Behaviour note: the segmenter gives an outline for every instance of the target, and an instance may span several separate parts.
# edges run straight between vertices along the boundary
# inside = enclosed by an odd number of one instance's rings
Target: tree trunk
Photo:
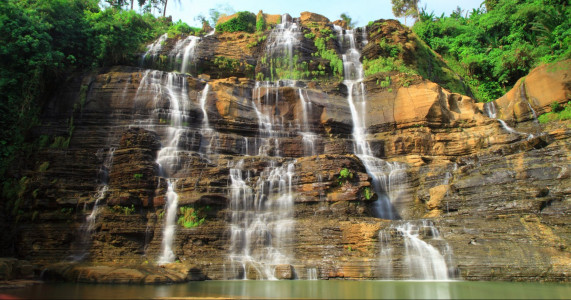
[[[163,13],[163,17],[167,16],[166,15],[166,11],[168,0],[165,0],[164,5]]]
[[[135,9],[134,8],[134,4],[135,0],[131,0],[131,10]]]

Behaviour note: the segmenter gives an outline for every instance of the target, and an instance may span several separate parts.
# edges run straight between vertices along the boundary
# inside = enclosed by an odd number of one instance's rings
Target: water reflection
[[[530,283],[441,281],[379,281],[297,280],[295,281],[210,281],[171,285],[149,286],[125,285],[108,285],[49,283],[25,288],[0,291],[0,296],[8,295],[14,297],[29,299],[160,299],[176,297],[243,298],[316,299],[466,299],[566,299],[571,293],[571,284],[552,284]]]

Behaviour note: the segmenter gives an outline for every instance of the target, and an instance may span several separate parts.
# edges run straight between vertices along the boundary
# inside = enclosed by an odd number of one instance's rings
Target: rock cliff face
[[[279,185],[287,185],[293,202],[287,216],[289,232],[278,247],[269,243],[287,255],[286,263],[275,266],[275,278],[410,278],[415,271],[408,263],[410,233],[441,251],[449,276],[472,280],[568,280],[571,263],[570,243],[571,131],[568,122],[546,125],[537,124],[530,112],[545,113],[552,101],[567,102],[570,94],[569,61],[550,67],[539,67],[494,104],[499,113],[492,119],[489,107],[419,77],[404,87],[395,73],[389,86],[379,85],[377,76],[364,79],[367,138],[375,157],[404,166],[397,177],[386,176],[394,181],[385,189],[400,220],[377,219],[377,204],[383,196],[372,190],[373,179],[353,149],[353,117],[347,97],[350,92],[341,80],[262,83],[251,79],[260,69],[265,42],[248,47],[258,37],[225,33],[202,38],[195,51],[195,64],[187,75],[119,65],[71,82],[45,107],[41,127],[36,128],[36,136],[70,138],[68,147],[49,147],[38,152],[24,173],[27,177],[26,204],[32,218],[18,223],[15,245],[17,257],[45,265],[83,255],[86,262],[116,266],[155,264],[162,251],[169,183],[158,160],[167,144],[167,137],[176,131],[176,165],[168,168],[168,179],[175,182],[179,206],[203,212],[204,223],[188,228],[177,224],[173,246],[175,258],[210,279],[241,278],[268,278],[255,262],[236,261],[233,257],[243,255],[236,250],[235,226],[240,226],[234,195],[244,196],[250,191],[270,190],[264,204],[272,206],[272,177],[277,166],[290,165],[289,179],[279,179]],[[302,30],[312,30],[308,25],[334,29],[327,18],[304,13],[298,22]],[[300,60],[309,60],[316,47],[303,35],[299,44]],[[220,64],[219,56],[238,62],[229,69]],[[183,123],[174,128],[174,113],[181,111]],[[342,45],[331,38],[332,49],[340,56]],[[364,52],[371,59],[380,54],[369,46]],[[140,276],[135,280],[154,283],[155,278]],[[508,130],[495,117],[506,120],[514,129]],[[96,211],[91,228],[85,218]],[[183,106],[176,108],[174,99],[182,99]],[[245,185],[238,188],[237,172]],[[187,215],[180,209],[175,220]]]

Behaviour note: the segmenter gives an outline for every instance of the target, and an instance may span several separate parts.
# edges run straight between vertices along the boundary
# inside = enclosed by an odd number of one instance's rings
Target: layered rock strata
[[[346,100],[347,90],[343,83],[300,81],[261,87],[240,71],[225,72],[202,70],[210,76],[176,75],[183,78],[189,102],[185,112],[187,134],[179,139],[178,168],[174,174],[180,206],[205,209],[205,222],[191,229],[178,225],[173,249],[181,265],[192,266],[181,271],[150,272],[144,265],[156,263],[161,246],[167,185],[155,160],[168,124],[162,113],[172,106],[166,93],[139,89],[148,70],[120,65],[72,82],[44,108],[43,126],[36,129],[36,136],[65,137],[71,132],[69,147],[41,149],[24,173],[30,180],[27,187],[30,221],[17,224],[16,255],[44,266],[71,258],[78,250],[86,252],[86,262],[103,266],[96,270],[87,267],[64,265],[52,269],[56,277],[91,282],[178,282],[199,274],[207,279],[224,279],[228,277],[230,242],[230,169],[240,163],[252,187],[271,163],[259,152],[261,127],[254,102],[273,112],[282,123],[276,141],[266,149],[275,163],[294,162],[293,194],[294,240],[283,248],[293,254],[291,264],[276,266],[276,278],[308,278],[313,271],[318,278],[375,279],[387,276],[382,267],[391,264],[391,278],[409,278],[404,264],[405,242],[398,221],[375,218],[375,206],[378,196],[371,192],[371,179],[359,158],[353,155],[351,112]],[[552,101],[569,101],[568,67],[551,74],[539,69],[515,86],[515,91],[497,100],[498,118],[506,118],[515,129],[509,132],[498,120],[490,117],[483,105],[469,97],[447,91],[435,83],[418,78],[406,87],[400,84],[397,74],[389,87],[380,87],[375,76],[365,79],[367,98],[366,135],[376,157],[406,164],[406,175],[397,183],[402,192],[392,203],[400,217],[417,225],[422,238],[434,247],[450,248],[449,274],[471,280],[532,280],[567,281],[570,270],[569,196],[571,192],[569,147],[571,132],[568,121],[544,127],[516,107],[530,107],[537,112],[547,111]],[[197,51],[199,57],[227,56],[257,64],[256,50],[240,51],[230,41],[239,35],[204,37]],[[92,231],[81,230],[96,202],[96,192],[102,184],[109,184]],[[303,126],[318,136],[312,144],[318,155],[308,155],[300,131]],[[211,133],[204,131],[200,94],[208,82],[210,88],[204,101]],[[114,150],[107,183],[98,178],[106,155]],[[423,221],[428,218],[441,232],[437,238]],[[255,267],[244,270],[246,278],[261,278]],[[548,81],[550,94],[536,90]],[[302,22],[322,22],[308,16],[302,16]],[[392,249],[392,257],[382,256],[382,249]],[[512,96],[524,86],[525,96]],[[120,266],[140,266],[121,270]],[[87,236],[87,244],[78,243]],[[351,176],[340,175],[345,169]]]

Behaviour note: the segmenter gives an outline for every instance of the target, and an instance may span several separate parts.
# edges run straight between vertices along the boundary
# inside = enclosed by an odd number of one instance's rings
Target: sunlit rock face
[[[549,110],[552,101],[569,101],[569,68],[539,67],[494,104],[495,113],[470,97],[448,91],[438,84],[416,76],[407,86],[400,83],[401,74],[393,74],[389,88],[380,85],[376,76],[341,78],[326,70],[330,80],[255,80],[257,73],[273,72],[261,61],[267,46],[264,41],[248,47],[257,37],[225,32],[198,39],[184,66],[159,65],[150,51],[143,67],[117,66],[70,81],[43,108],[42,126],[35,129],[35,136],[65,137],[73,126],[69,147],[47,147],[34,154],[23,173],[30,179],[25,192],[31,218],[18,222],[14,253],[20,258],[44,265],[80,258],[82,263],[108,265],[109,272],[122,265],[158,265],[166,244],[173,253],[156,282],[175,282],[191,278],[222,279],[372,279],[567,280],[570,269],[569,240],[571,176],[569,122],[546,126],[538,124],[532,116]],[[395,33],[404,45],[410,38],[399,24],[389,21],[379,30],[336,31],[332,23],[319,15],[304,13],[301,18],[281,17],[283,34],[298,29],[292,49],[311,71],[319,67],[310,63],[317,48],[305,34],[325,27],[336,37],[327,41],[341,60],[350,48],[372,59],[381,55],[374,46],[384,34]],[[118,273],[137,282],[153,282],[146,267]],[[179,40],[166,39],[155,55],[175,54]],[[97,214],[89,230],[85,229],[86,219],[97,206]],[[225,68],[216,56],[236,60],[232,68]],[[171,240],[165,239],[169,217],[175,224]],[[65,279],[74,280],[72,269],[58,267]],[[389,215],[380,214],[379,202],[388,200]],[[173,192],[178,196],[174,213],[167,208]],[[360,96],[355,113],[348,98]],[[170,262],[184,264],[186,269],[177,270]],[[179,45],[183,54],[190,40]],[[372,156],[377,170],[371,173]],[[345,41],[352,35],[354,46]],[[47,169],[37,167],[49,161]]]

